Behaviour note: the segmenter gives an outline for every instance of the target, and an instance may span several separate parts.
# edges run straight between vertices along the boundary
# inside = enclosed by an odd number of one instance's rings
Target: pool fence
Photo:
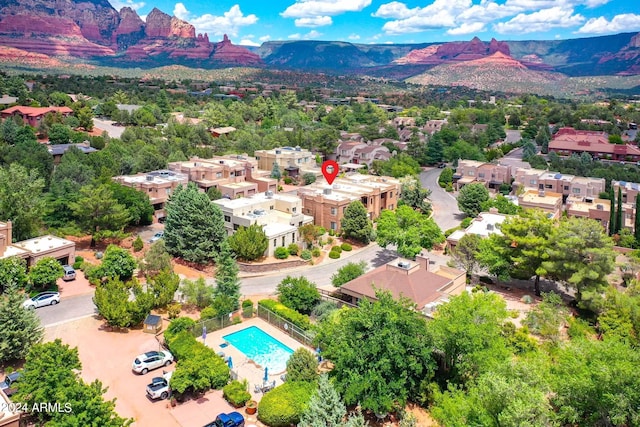
[[[313,347],[313,336],[308,333],[277,314],[259,304],[258,305],[257,316],[266,321],[270,324],[276,327],[298,341],[310,347]]]

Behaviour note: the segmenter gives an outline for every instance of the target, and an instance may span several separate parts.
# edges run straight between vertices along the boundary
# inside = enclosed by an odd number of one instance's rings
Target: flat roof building
[[[148,196],[151,203],[154,207],[156,219],[163,218],[165,215],[164,210],[165,204],[178,186],[182,185],[185,186],[189,183],[188,178],[185,174],[169,170],[159,170],[146,173],[141,173],[134,175],[117,176],[113,178],[114,181],[126,186],[134,188],[142,192]]]

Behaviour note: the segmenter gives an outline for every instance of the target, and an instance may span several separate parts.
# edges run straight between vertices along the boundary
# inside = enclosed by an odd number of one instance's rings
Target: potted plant
[[[254,400],[251,400],[247,401],[245,410],[248,415],[252,415],[256,413],[258,403]]]

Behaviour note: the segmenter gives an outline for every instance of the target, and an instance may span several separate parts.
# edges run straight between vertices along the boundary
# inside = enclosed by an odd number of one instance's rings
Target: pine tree
[[[634,224],[634,234],[636,246],[637,248],[640,244],[640,198],[637,194],[636,197],[635,209]]]
[[[24,298],[23,294],[14,286],[10,286],[0,298],[0,362],[4,362],[24,358],[31,347],[42,339],[43,335],[43,329],[40,324],[40,321],[34,310],[26,310],[22,305]]]
[[[240,282],[238,278],[239,268],[228,242],[225,240],[220,244],[220,249],[216,256],[216,274],[215,272],[216,288],[214,294],[215,297],[222,296],[229,298],[233,301],[234,310],[238,308],[240,296]]]
[[[618,187],[617,203],[616,222],[616,227],[615,234],[619,233],[624,227],[623,217],[622,202],[622,194],[621,189],[622,188]]]
[[[611,187],[609,191],[609,197],[611,202],[610,205],[610,217],[608,234],[611,236],[615,233],[616,226],[615,205],[615,199],[613,187]]]
[[[181,257],[188,261],[204,264],[214,259],[227,235],[224,225],[222,212],[219,207],[211,202],[206,194],[199,191],[194,184],[190,183],[187,187],[178,187],[167,204],[164,237],[166,249],[172,255]]]
[[[344,419],[346,415],[346,408],[338,393],[330,382],[327,375],[326,374],[319,376],[318,387],[311,399],[308,408],[302,416],[298,427],[342,427],[344,424]]]

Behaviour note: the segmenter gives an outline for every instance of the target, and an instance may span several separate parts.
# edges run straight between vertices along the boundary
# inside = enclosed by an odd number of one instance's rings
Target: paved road
[[[43,326],[52,326],[56,324],[65,322],[80,318],[87,317],[97,313],[92,300],[94,294],[86,294],[62,298],[60,304],[36,309],[36,313],[40,319]]]
[[[444,231],[454,227],[458,226],[464,217],[464,214],[458,209],[457,200],[452,194],[448,193],[438,185],[438,178],[443,169],[433,168],[424,171],[420,175],[420,180],[423,187],[431,190],[431,200],[434,213],[433,218],[440,228]]]
[[[113,126],[114,121],[95,118],[93,120],[94,126],[107,132],[108,136],[112,138],[120,138],[125,129],[125,126]]]

